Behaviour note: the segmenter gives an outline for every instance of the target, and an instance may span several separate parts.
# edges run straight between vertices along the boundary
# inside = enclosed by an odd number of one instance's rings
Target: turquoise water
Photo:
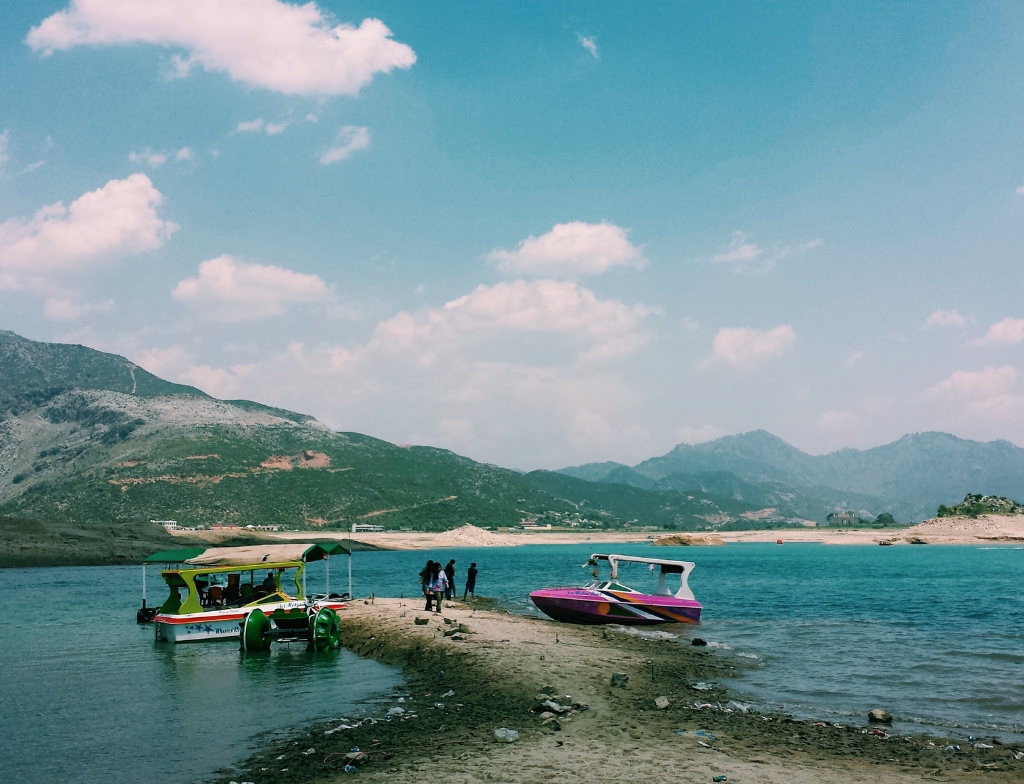
[[[900,729],[1022,739],[1024,724],[1024,550],[1007,547],[905,547],[737,544],[714,548],[650,548],[645,545],[615,545],[614,552],[694,560],[698,565],[689,582],[705,609],[700,627],[663,627],[683,644],[698,634],[732,659],[742,676],[727,684],[759,705],[837,721],[860,721],[873,706],[891,710]],[[309,654],[302,645],[280,645],[269,656],[243,657],[232,642],[172,646],[152,643],[152,628],[133,622],[140,595],[139,567],[0,570],[0,587],[10,600],[0,616],[0,748],[5,780],[24,782],[190,782],[237,761],[262,742],[311,721],[370,712],[401,683],[398,671],[343,651],[329,656]],[[416,575],[426,559],[456,558],[460,589],[470,560],[479,565],[478,590],[517,612],[536,613],[525,597],[536,587],[581,583],[589,574],[579,567],[598,546],[577,545],[400,552],[357,553],[352,560],[356,595],[416,596]],[[634,588],[654,587],[655,578],[642,567],[623,567],[621,579]],[[340,590],[345,582],[345,558],[335,558],[331,589]],[[320,589],[323,565],[310,567],[309,590]]]
[[[141,567],[84,567],[0,571],[0,587],[8,600],[0,618],[0,779],[12,782],[158,782],[174,784],[201,780],[246,756],[262,742],[318,719],[358,715],[373,711],[376,698],[389,694],[402,683],[399,671],[344,651],[310,655],[303,644],[278,644],[269,655],[241,656],[236,642],[226,641],[175,646],[153,642],[153,626],[138,626],[133,619],[141,597]],[[158,570],[149,570],[150,586],[159,581]]]
[[[689,584],[704,608],[700,627],[666,628],[684,643],[699,635],[734,659],[743,676],[727,684],[761,706],[834,721],[862,721],[872,707],[883,707],[895,715],[898,729],[1022,739],[1024,724],[1024,549],[1009,547],[776,545],[751,543],[705,548],[651,548],[646,545],[615,545],[613,552],[690,560],[698,563]],[[579,567],[593,551],[609,552],[608,546],[575,545],[440,551],[436,553],[365,553],[354,558],[357,591],[393,595],[406,586],[428,556],[444,562],[455,556],[460,588],[470,561],[478,561],[480,594],[501,598],[512,610],[540,615],[525,598],[536,587],[581,583],[589,574]],[[622,567],[621,579],[633,588],[653,588],[657,581],[643,566]]]

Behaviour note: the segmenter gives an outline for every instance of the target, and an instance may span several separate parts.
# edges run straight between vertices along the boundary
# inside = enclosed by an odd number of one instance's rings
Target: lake
[[[869,708],[884,707],[897,717],[897,729],[1022,739],[1024,728],[1024,550],[1012,547],[897,547],[749,544],[696,548],[651,548],[646,545],[569,545],[358,553],[352,559],[356,595],[417,596],[417,573],[429,556],[444,562],[455,557],[460,589],[470,561],[479,563],[478,593],[498,598],[511,611],[536,614],[526,597],[536,587],[584,582],[590,573],[580,568],[592,551],[686,559],[698,563],[689,583],[705,609],[700,627],[666,628],[682,645],[698,634],[734,662],[741,676],[727,685],[757,705],[835,721],[862,721]],[[312,721],[373,712],[401,685],[401,672],[343,651],[328,655],[307,653],[303,644],[278,645],[269,656],[242,656],[232,641],[175,646],[153,643],[152,627],[134,623],[142,592],[140,566],[0,570],[4,595],[21,599],[0,615],[0,753],[9,781],[125,782],[158,780],[172,784],[200,780],[240,759],[266,741]],[[624,566],[619,577],[634,588],[654,587],[655,579],[643,566]],[[345,557],[332,558],[331,588],[338,591],[345,583]],[[324,578],[322,563],[309,565],[308,589],[318,591]],[[150,604],[161,597],[157,570],[150,569]]]

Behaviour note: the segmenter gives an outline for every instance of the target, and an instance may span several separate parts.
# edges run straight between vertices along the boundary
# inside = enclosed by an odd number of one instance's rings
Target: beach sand
[[[554,544],[589,544],[595,547],[618,543],[645,543],[669,535],[681,545],[685,539],[695,546],[710,546],[733,542],[814,542],[826,544],[876,544],[885,539],[897,544],[980,544],[998,542],[1024,542],[1024,516],[990,516],[975,518],[944,518],[930,520],[909,528],[865,529],[849,529],[812,526],[758,531],[726,531],[686,532],[676,535],[667,532],[627,531],[547,531],[493,532],[471,525],[465,525],[446,532],[393,532],[349,534],[345,532],[304,532],[268,534],[267,539],[354,541],[374,548],[396,550],[427,550],[445,547],[479,547]],[[198,532],[190,534],[212,541],[231,535],[221,528],[221,532]]]
[[[983,750],[959,740],[960,751],[943,750],[948,743],[935,737],[878,736],[866,724],[838,728],[780,716],[694,707],[703,704],[726,705],[731,697],[728,683],[737,674],[726,658],[708,649],[686,644],[685,636],[700,632],[697,626],[676,640],[625,633],[618,627],[581,627],[515,616],[463,603],[446,604],[442,615],[424,613],[418,600],[378,599],[353,603],[342,615],[344,644],[357,653],[403,667],[406,679],[403,704],[394,696],[370,713],[377,721],[346,730],[356,721],[341,716],[264,750],[236,770],[224,771],[223,781],[294,782],[344,780],[345,755],[356,746],[369,758],[357,771],[361,781],[472,784],[480,782],[712,782],[716,776],[727,776],[729,782],[793,782],[797,784],[863,782],[901,784],[924,779],[955,782],[1020,782],[1024,776],[1024,761],[1014,759],[1021,747],[1002,744]],[[541,693],[572,709],[560,718],[561,730],[542,722]],[[519,731],[518,742],[497,743],[492,733],[501,726]],[[625,686],[611,687],[613,672],[629,676]],[[406,711],[388,722],[382,718],[390,706]],[[657,697],[668,697],[668,707],[657,709]],[[713,684],[709,691],[691,688],[701,682]]]

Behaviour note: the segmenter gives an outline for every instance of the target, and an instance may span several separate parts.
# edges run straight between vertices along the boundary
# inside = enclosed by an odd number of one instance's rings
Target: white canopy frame
[[[688,577],[695,567],[695,563],[668,559],[651,558],[613,554],[601,554],[595,553],[590,556],[589,563],[595,564],[599,561],[607,561],[611,568],[611,575],[612,581],[618,579],[618,565],[623,562],[648,564],[653,572],[655,566],[660,566],[659,580],[655,595],[673,596],[679,599],[696,600],[688,584]],[[666,574],[680,574],[680,587],[674,594],[668,587],[666,581]]]

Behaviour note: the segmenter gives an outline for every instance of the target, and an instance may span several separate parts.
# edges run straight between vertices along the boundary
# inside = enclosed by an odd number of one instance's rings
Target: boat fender
[[[241,625],[241,632],[240,639],[242,652],[264,652],[270,650],[272,638],[268,634],[271,628],[271,621],[261,609],[255,609],[243,618]]]

